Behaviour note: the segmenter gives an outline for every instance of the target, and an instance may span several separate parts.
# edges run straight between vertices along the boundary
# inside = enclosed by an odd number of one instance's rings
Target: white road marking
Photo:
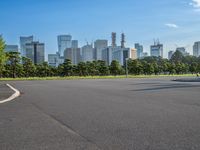
[[[20,96],[20,92],[9,84],[6,84],[9,88],[13,90],[15,93],[8,98],[4,100],[0,101],[0,105],[1,104],[11,101]]]

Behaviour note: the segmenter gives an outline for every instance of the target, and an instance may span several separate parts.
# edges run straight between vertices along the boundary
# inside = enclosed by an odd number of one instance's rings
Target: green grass
[[[23,81],[40,80],[73,80],[90,79],[123,79],[127,77],[124,75],[121,76],[91,76],[81,77],[77,76],[63,77],[39,77],[23,78],[0,78],[0,81]],[[128,78],[152,78],[169,77],[194,77],[197,75],[188,74],[185,74],[181,75],[129,75]]]

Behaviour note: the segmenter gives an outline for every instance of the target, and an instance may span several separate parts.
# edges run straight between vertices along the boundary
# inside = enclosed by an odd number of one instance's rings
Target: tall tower
[[[121,35],[121,48],[125,48],[125,34],[123,32]]]
[[[116,33],[114,32],[112,32],[112,47],[116,47],[117,46],[116,43]]]

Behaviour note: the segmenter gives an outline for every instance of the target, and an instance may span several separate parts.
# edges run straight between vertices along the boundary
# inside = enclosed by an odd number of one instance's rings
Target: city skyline
[[[2,7],[0,15],[4,23],[1,26],[0,31],[8,44],[19,44],[18,37],[23,36],[35,35],[37,41],[38,39],[46,44],[46,54],[55,53],[57,50],[57,44],[56,39],[57,35],[66,34],[73,35],[74,39],[78,40],[81,46],[85,45],[86,41],[91,42],[100,39],[107,39],[110,46],[111,42],[110,33],[114,31],[117,32],[117,44],[120,45],[120,33],[124,32],[126,35],[126,46],[132,48],[133,48],[135,43],[141,43],[144,47],[144,51],[150,53],[150,45],[152,45],[154,39],[159,38],[161,43],[164,45],[164,57],[166,57],[169,50],[176,50],[176,47],[187,47],[187,49],[192,55],[192,47],[195,41],[200,41],[200,29],[198,29],[200,22],[199,16],[200,14],[200,2],[197,0],[188,0],[182,1],[178,0],[160,1],[156,0],[152,2],[144,0],[142,2],[129,0],[123,1],[102,1],[96,0],[91,2],[87,0],[83,2],[79,0],[73,1],[69,0],[59,1],[43,0],[45,1],[31,0],[28,2],[24,0],[16,1],[12,0],[2,1],[0,3]],[[13,29],[13,23],[15,26]]]

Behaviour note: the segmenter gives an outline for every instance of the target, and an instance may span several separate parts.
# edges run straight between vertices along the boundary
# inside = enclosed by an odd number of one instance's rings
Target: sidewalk
[[[1,101],[8,98],[9,97],[14,93],[8,86],[7,87],[5,83],[1,83],[0,81],[0,101]]]

